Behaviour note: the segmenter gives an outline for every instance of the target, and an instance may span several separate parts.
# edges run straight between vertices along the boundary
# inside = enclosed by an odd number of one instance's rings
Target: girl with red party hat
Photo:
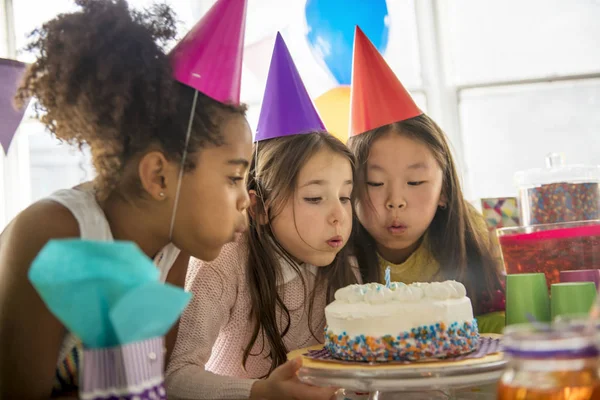
[[[161,47],[175,36],[175,16],[167,6],[159,5],[143,12],[131,10],[125,0],[76,0],[78,11],[57,16],[35,32],[29,49],[38,52],[38,58],[27,71],[16,98],[22,102],[36,96],[42,122],[58,139],[90,148],[97,175],[93,183],[59,191],[29,207],[14,219],[2,234],[0,250],[0,397],[13,399],[48,398],[53,393],[61,396],[78,390],[81,344],[49,310],[26,278],[31,262],[50,239],[70,237],[96,241],[126,240],[134,242],[155,264],[160,272],[160,279],[183,287],[190,255],[205,260],[215,259],[223,246],[245,228],[245,212],[250,199],[242,182],[251,157],[252,137],[239,97],[246,8],[246,0],[220,0],[169,55]],[[167,340],[167,354],[175,338],[172,334]]]
[[[360,223],[355,243],[355,251],[364,281],[381,281],[386,267],[391,266],[391,280],[407,283],[452,279],[465,283],[477,316],[503,309],[503,291],[501,283],[501,264],[497,245],[490,237],[483,218],[463,197],[459,179],[446,136],[438,125],[421,111],[377,50],[358,26],[355,35],[351,96],[350,136],[348,145],[357,158],[357,216]],[[498,314],[491,319],[481,318],[481,331],[501,329],[503,315]]]
[[[299,382],[296,373],[301,364],[296,360],[285,361],[289,351],[323,342],[324,309],[337,289],[357,281],[358,271],[351,268],[345,247],[352,229],[353,156],[343,143],[326,132],[281,36],[277,35],[255,140],[255,148],[247,182],[252,204],[248,210],[249,231],[227,246],[215,262],[191,261],[186,287],[194,296],[182,317],[174,353],[167,370],[166,385],[173,398],[198,399],[329,399],[336,389],[312,387]]]

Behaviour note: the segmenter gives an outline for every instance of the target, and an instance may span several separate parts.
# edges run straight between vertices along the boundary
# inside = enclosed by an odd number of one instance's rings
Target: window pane
[[[152,6],[154,4],[159,4],[163,3],[169,5],[176,14],[177,19],[179,23],[177,32],[181,38],[197,21],[197,13],[196,6],[198,8],[197,1],[193,0],[126,0],[131,8],[142,9]]]
[[[305,0],[288,0],[284,1],[278,0],[253,0],[248,2],[245,39],[246,44],[256,43],[269,35],[275,35],[277,31],[282,30],[294,23],[298,23],[303,19]]]
[[[388,46],[384,55],[388,63],[405,86],[409,88],[418,88],[422,86],[421,70],[418,40],[414,0],[396,0],[394,1],[387,1],[390,22]]]
[[[72,146],[65,143],[61,143],[49,133],[45,131],[42,124],[34,120],[30,120],[21,124],[20,134],[29,134],[30,157],[31,201],[36,201],[60,189],[72,187],[80,183],[93,179],[94,175],[89,152],[81,152],[76,146]]]
[[[36,58],[23,50],[29,41],[28,36],[31,31],[41,26],[43,23],[61,13],[73,11],[77,9],[73,0],[56,0],[50,1],[28,0],[13,1],[14,20],[16,47],[18,54],[18,59],[24,62],[32,62]]]
[[[53,18],[60,13],[72,12],[80,9],[74,4],[74,0],[53,0],[49,1],[35,0],[13,0],[14,18],[16,45],[18,53],[18,59],[25,62],[32,62],[36,58],[22,50],[28,43],[28,34],[36,28],[40,27],[45,22]],[[162,2],[170,5],[175,12],[180,23],[178,27],[178,34],[181,36],[191,27],[195,20],[192,0],[162,0]],[[133,8],[143,8],[158,2],[155,0],[127,0],[128,4]]]
[[[6,23],[5,10],[4,5],[4,1],[0,1],[0,58],[8,58],[8,41]],[[0,222],[1,224],[1,219]]]
[[[598,48],[600,33],[600,2],[593,0],[507,0],[503,1],[483,0],[459,0],[436,3],[441,6],[441,14],[449,60],[451,64],[450,79],[458,85],[486,81],[499,81],[573,74],[581,74],[600,71],[600,52]]]
[[[425,113],[427,113],[427,98],[425,94],[426,93],[412,91],[411,94],[415,102],[420,109]]]
[[[248,110],[246,116],[252,132],[253,136],[255,134],[257,127],[260,114],[261,103],[255,103],[253,104],[249,104],[248,106]]]
[[[516,196],[517,190],[513,183],[514,173],[521,170],[545,166],[545,156],[552,151],[565,153],[567,164],[600,164],[600,112],[600,79],[586,80],[515,86],[496,89],[475,89],[462,91],[460,98],[460,113],[465,157],[472,190],[472,198],[489,197]]]

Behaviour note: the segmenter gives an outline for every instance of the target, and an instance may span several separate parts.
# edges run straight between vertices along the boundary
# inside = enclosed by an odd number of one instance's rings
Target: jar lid
[[[587,183],[600,182],[600,165],[586,165],[580,164],[566,165],[564,154],[560,153],[551,153],[546,156],[546,168],[536,168],[517,172],[514,176],[515,184],[519,187],[533,187],[541,185],[556,183]]]
[[[506,328],[503,339],[503,346],[505,354],[517,357],[541,359],[548,358],[580,358],[595,357],[599,355],[598,346],[598,336],[600,331],[598,326],[590,331],[584,324],[566,325],[554,325],[539,323],[534,324],[525,324],[513,325]]]
[[[589,220],[585,221],[579,221],[552,223],[501,228],[497,229],[497,234],[502,243],[511,243],[516,241],[520,242],[525,241],[540,241],[558,239],[593,237],[600,237],[600,220]]]

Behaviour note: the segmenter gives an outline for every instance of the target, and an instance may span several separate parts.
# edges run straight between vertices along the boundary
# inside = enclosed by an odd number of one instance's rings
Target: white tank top
[[[105,214],[97,202],[93,190],[85,184],[77,188],[60,190],[50,195],[45,199],[54,201],[66,207],[73,215],[78,222],[81,240],[114,241],[113,236]],[[61,394],[63,390],[70,390],[78,385],[78,369],[83,355],[81,341],[68,332],[63,340],[58,359],[54,389],[54,393]],[[180,251],[174,244],[168,244],[155,256],[154,263],[160,271],[160,281],[165,282],[168,274]]]
[[[114,241],[113,237],[109,224],[103,211],[97,202],[93,191],[85,188],[79,188],[75,189],[65,189],[55,192],[45,199],[54,201],[62,205],[70,211],[78,222],[81,239],[87,240],[104,241]],[[165,282],[168,274],[172,266],[181,251],[172,244],[168,244],[155,257],[154,262],[160,272],[160,281]]]

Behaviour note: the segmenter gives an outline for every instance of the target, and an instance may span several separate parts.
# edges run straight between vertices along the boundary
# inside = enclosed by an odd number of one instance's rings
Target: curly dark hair
[[[169,160],[179,161],[182,157],[194,93],[194,89],[173,80],[170,63],[164,48],[176,35],[176,19],[172,10],[164,4],[156,4],[142,11],[131,10],[125,0],[75,0],[81,11],[59,15],[31,33],[31,41],[26,49],[37,53],[37,60],[28,69],[16,96],[16,104],[22,107],[31,96],[37,98],[35,109],[38,117],[59,140],[90,147],[94,166],[98,174],[94,184],[100,198],[105,197],[119,185],[125,164],[134,156],[153,146],[159,148]],[[223,140],[219,127],[225,119],[233,114],[245,115],[246,107],[220,103],[199,92],[188,150],[192,154],[208,144],[221,145]],[[186,171],[193,170],[195,157],[188,157],[185,167]]]

